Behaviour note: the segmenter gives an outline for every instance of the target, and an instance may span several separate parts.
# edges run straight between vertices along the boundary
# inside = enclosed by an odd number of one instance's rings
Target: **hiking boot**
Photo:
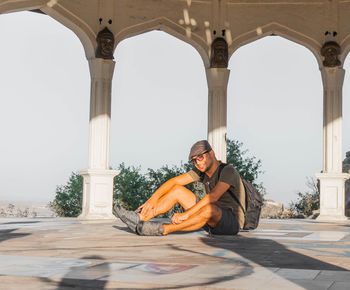
[[[133,211],[129,211],[125,209],[118,204],[117,203],[114,207],[114,209],[118,217],[127,225],[129,229],[135,233],[136,233],[136,228],[138,224],[140,221],[139,215],[135,212]]]
[[[137,226],[136,229],[136,233],[143,236],[162,236],[164,231],[164,229],[163,224],[159,222],[145,221],[140,221]]]

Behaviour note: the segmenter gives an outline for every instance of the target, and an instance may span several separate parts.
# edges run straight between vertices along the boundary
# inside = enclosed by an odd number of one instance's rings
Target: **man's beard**
[[[211,160],[208,165],[205,167],[204,172],[205,173],[209,170],[211,170],[209,169],[213,166],[213,162]]]

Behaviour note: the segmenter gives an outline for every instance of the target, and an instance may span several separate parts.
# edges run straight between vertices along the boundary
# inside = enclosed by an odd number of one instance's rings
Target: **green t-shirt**
[[[219,181],[229,184],[230,186],[229,190],[224,193],[215,204],[222,208],[226,208],[231,209],[238,220],[241,228],[243,228],[244,224],[244,213],[242,209],[235,199],[232,197],[231,193],[235,195],[245,210],[245,192],[243,184],[239,174],[235,168],[230,163],[223,168],[221,172],[220,177],[218,176],[219,166],[211,177],[195,168],[189,172],[189,173],[195,181],[198,181],[204,184],[206,193],[208,193],[216,186]]]

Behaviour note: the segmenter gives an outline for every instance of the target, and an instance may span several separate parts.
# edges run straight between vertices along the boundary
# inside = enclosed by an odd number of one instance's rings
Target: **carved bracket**
[[[97,41],[96,58],[110,59],[114,59],[113,53],[114,47],[114,36],[112,32],[106,27],[98,33],[96,40]]]
[[[325,57],[324,58],[323,65],[326,67],[333,67],[340,66],[341,64],[340,60],[338,59],[339,53],[340,55],[341,49],[337,42],[331,41],[328,42],[326,42],[321,49],[321,55]]]
[[[212,42],[211,48],[210,67],[213,68],[227,68],[228,66],[228,46],[226,41],[224,38],[218,37]]]

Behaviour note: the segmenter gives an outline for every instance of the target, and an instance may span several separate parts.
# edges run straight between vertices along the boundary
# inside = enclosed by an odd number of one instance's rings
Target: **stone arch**
[[[208,46],[204,39],[193,33],[192,32],[191,37],[186,37],[186,31],[180,26],[171,21],[164,17],[158,18],[151,21],[142,23],[134,26],[128,27],[123,29],[115,35],[115,45],[117,46],[122,40],[144,33],[149,32],[153,30],[160,30],[177,38],[189,44],[196,49],[196,50],[200,55],[205,66],[207,68],[209,67],[209,63]]]
[[[47,1],[43,0],[33,0],[31,1],[5,1],[1,1],[4,3],[0,3],[0,14],[2,14],[21,11],[39,9],[45,5],[46,5]]]
[[[206,126],[199,125],[207,123],[207,98],[208,94],[207,83],[203,62],[198,52],[186,43],[162,31],[153,30],[120,41],[114,54],[117,64],[113,79],[111,134],[111,161],[113,165],[119,160],[134,164],[140,165],[144,168],[159,168],[164,160],[170,164],[176,164],[185,157],[181,152],[187,152],[187,146],[194,142],[192,138],[204,139],[207,133]],[[164,142],[153,142],[161,135],[166,139],[172,138],[183,134],[183,138],[175,140],[168,145]],[[158,154],[163,161],[147,161],[141,158],[146,154]],[[142,139],[145,147],[151,146],[149,151],[137,147],[134,136]],[[175,148],[181,148],[177,155],[167,156],[169,151]],[[194,106],[199,115],[193,120],[192,116]],[[142,122],[129,121],[129,118],[137,118]],[[158,41],[156,47],[152,40]],[[185,127],[191,122],[190,128]]]
[[[229,68],[231,72],[231,84],[228,88],[228,104],[227,108],[228,122],[228,138],[234,137],[243,142],[263,160],[264,171],[268,173],[261,176],[267,188],[272,199],[279,200],[278,193],[285,204],[295,197],[292,189],[279,185],[288,182],[290,188],[296,187],[304,190],[305,176],[310,176],[322,169],[322,108],[323,94],[321,74],[315,60],[307,49],[282,37],[272,37],[261,39],[239,49],[233,56]],[[280,168],[291,161],[296,163],[290,163],[288,178],[280,177],[285,180],[279,184],[273,184],[273,177]],[[300,140],[310,140],[304,138],[312,135],[312,147],[309,141],[306,146],[299,146],[298,132],[300,132]],[[268,152],[262,149],[267,145],[273,149],[275,155],[271,156],[264,155]],[[251,115],[262,122],[241,121]],[[297,162],[302,165],[302,175],[295,170]],[[306,162],[302,156],[308,156],[312,162]],[[285,152],[289,152],[287,157],[283,160]],[[250,84],[253,89],[247,88],[246,84]],[[290,132],[290,140],[285,132]],[[304,121],[292,121],[293,118]],[[295,152],[291,145],[295,143]],[[300,72],[300,64],[304,66]],[[255,133],[245,133],[251,130]],[[242,69],[243,65],[249,69]],[[309,156],[311,150],[313,157]],[[315,165],[316,171],[311,165]],[[274,140],[270,143],[270,138]],[[286,149],[283,153],[282,148]],[[299,111],[300,115],[295,113]]]
[[[15,12],[26,11],[30,10],[39,9],[63,25],[68,28],[77,35],[83,46],[87,59],[93,58],[95,54],[96,44],[96,35],[92,29],[81,19],[77,16],[73,14],[62,8],[56,1],[52,1],[48,2],[43,0],[34,0],[32,1],[10,2],[6,2],[0,5],[0,14]]]
[[[343,151],[343,156],[349,151],[350,147],[345,147],[346,145],[350,145],[350,137],[348,133],[350,128],[350,98],[349,93],[350,76],[348,75],[349,71],[350,57],[349,55],[350,51],[350,34],[342,41],[341,46],[342,50],[340,55],[338,55],[343,67],[348,60],[348,64],[344,67],[345,71],[345,75],[343,87],[343,124],[343,137],[342,141]],[[350,193],[348,188],[346,197],[350,199]]]
[[[350,33],[348,36],[344,38],[342,42],[340,43],[340,47],[342,48],[341,52],[339,56],[339,59],[343,67],[343,65],[350,51]]]
[[[32,192],[34,199],[54,200],[49,187],[53,188],[68,176],[66,167],[79,168],[81,164],[85,164],[88,149],[87,145],[88,131],[84,132],[86,127],[89,114],[89,84],[90,77],[82,46],[78,38],[68,29],[48,16],[42,14],[20,11],[16,13],[9,13],[0,16],[5,39],[9,41],[10,45],[3,45],[1,67],[6,83],[1,90],[0,94],[8,97],[3,99],[2,106],[7,108],[1,120],[10,120],[9,131],[18,132],[11,138],[3,136],[4,146],[8,148],[8,158],[4,158],[4,164],[0,170],[13,163],[15,167],[21,163],[33,164],[31,176],[9,170],[7,176],[10,181],[15,177],[26,180],[28,191]],[[11,190],[6,194],[20,200],[25,200],[23,186],[12,189],[12,185],[3,185]],[[63,163],[59,164],[65,146],[77,159],[72,161],[71,165]],[[47,166],[48,162],[55,162],[57,170],[52,178],[53,173],[42,169]],[[81,127],[83,136],[78,142],[71,138]],[[26,148],[19,146],[29,131],[31,138],[27,138]],[[45,185],[37,183],[39,175],[49,182]],[[54,148],[58,139],[62,142],[60,148]],[[63,117],[62,112],[68,108],[69,112]],[[17,127],[16,123],[22,126]]]
[[[42,11],[60,23],[68,28],[75,33],[80,40],[84,48],[87,60],[95,57],[95,50],[97,45],[96,40],[96,34],[89,25],[77,16],[73,15],[70,11],[68,14],[67,10],[63,9],[58,5],[52,7],[46,6],[40,10]]]
[[[244,45],[259,39],[267,36],[276,35],[282,37],[291,41],[299,44],[310,50],[315,57],[319,66],[322,67],[322,58],[320,52],[322,45],[318,41],[307,36],[301,33],[282,25],[278,23],[271,23],[266,25],[259,27],[255,30],[242,34],[233,39],[229,45],[229,58],[239,48]]]

